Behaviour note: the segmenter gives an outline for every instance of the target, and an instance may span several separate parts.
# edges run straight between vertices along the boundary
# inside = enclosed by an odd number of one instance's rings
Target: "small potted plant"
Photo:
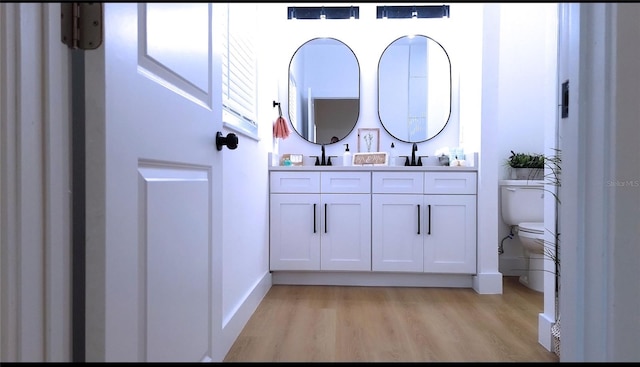
[[[544,176],[544,156],[541,154],[517,153],[511,150],[511,156],[507,159],[506,164],[512,169],[512,178],[526,180],[542,180]]]

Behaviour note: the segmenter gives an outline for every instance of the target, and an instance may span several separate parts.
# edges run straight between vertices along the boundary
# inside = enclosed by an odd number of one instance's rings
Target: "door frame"
[[[72,197],[71,174],[71,131],[69,50],[60,42],[60,3],[1,3],[0,8],[0,255],[0,360],[4,362],[21,362],[30,361],[63,362],[71,361],[71,302],[71,242],[72,232],[71,209]]]

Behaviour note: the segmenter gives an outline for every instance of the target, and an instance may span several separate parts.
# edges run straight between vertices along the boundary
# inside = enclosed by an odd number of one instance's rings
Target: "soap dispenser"
[[[349,150],[349,144],[343,144],[347,147],[346,148],[343,155],[343,166],[351,166],[352,162],[351,157],[351,153]]]

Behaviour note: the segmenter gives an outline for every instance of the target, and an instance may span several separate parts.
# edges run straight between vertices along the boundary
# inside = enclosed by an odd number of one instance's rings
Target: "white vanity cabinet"
[[[476,270],[476,172],[373,172],[372,181],[372,271],[442,273],[455,274],[474,274]]]
[[[371,271],[371,198],[370,194],[371,172],[324,172],[296,171],[294,172],[270,172],[270,267],[271,271],[282,270],[294,271],[299,270],[364,271]]]

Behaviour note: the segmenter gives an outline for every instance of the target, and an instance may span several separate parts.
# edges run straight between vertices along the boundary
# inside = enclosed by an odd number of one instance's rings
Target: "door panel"
[[[222,161],[215,145],[215,134],[222,128],[220,104],[221,98],[220,59],[213,46],[215,33],[211,4],[162,4],[104,3],[104,42],[100,48],[85,53],[87,170],[87,254],[86,361],[130,361],[193,362],[223,358],[214,354],[214,342],[221,332],[221,238],[222,206],[221,187]]]
[[[146,340],[146,360],[164,362],[197,361],[208,353],[208,335],[211,316],[209,310],[210,280],[202,274],[208,274],[210,268],[208,223],[210,219],[208,204],[211,194],[209,169],[188,169],[169,167],[141,167],[140,172],[139,212],[140,234],[139,248],[141,260],[141,290],[139,303],[146,318],[143,322],[145,326],[142,337]],[[187,220],[175,220],[175,216],[181,216]]]

